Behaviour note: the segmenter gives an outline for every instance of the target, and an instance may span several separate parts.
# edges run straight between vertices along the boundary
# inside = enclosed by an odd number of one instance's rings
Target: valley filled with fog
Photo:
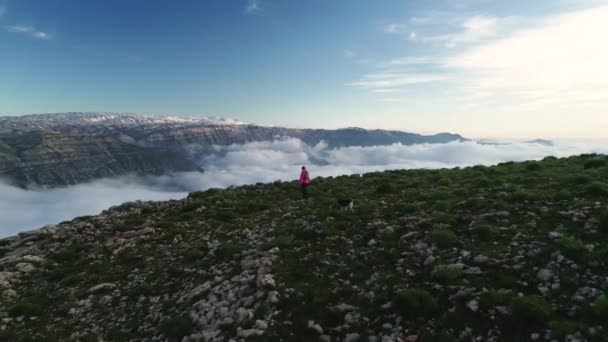
[[[398,144],[382,146],[329,149],[322,143],[315,146],[309,146],[297,139],[286,139],[270,142],[260,142],[217,148],[217,153],[199,161],[206,173],[180,173],[169,176],[153,177],[126,176],[112,179],[105,179],[73,186],[44,190],[26,190],[8,185],[0,181],[0,237],[10,236],[22,231],[37,228],[46,224],[53,224],[79,216],[96,214],[113,205],[136,200],[165,200],[182,198],[192,191],[279,180],[287,181],[297,179],[301,165],[307,165],[312,178],[395,169],[428,168],[448,168],[481,164],[491,165],[507,161],[519,161],[543,158],[547,156],[563,157],[585,153],[608,153],[608,144],[603,141],[555,141],[553,145],[534,143],[512,142],[505,144],[482,144],[475,142],[453,142],[445,144],[422,144],[409,146]]]

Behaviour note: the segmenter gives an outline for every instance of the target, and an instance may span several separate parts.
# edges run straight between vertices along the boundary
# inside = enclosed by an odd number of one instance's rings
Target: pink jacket
[[[299,182],[301,185],[305,185],[310,184],[310,180],[309,175],[307,170],[302,170],[301,174],[300,175]]]

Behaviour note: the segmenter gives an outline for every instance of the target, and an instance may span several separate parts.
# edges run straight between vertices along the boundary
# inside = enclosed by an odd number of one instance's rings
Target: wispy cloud
[[[408,25],[397,23],[391,23],[385,26],[384,25],[383,31],[387,33],[396,34],[401,34],[405,33],[409,31]]]
[[[11,25],[9,26],[5,26],[5,29],[9,32],[19,34],[27,35],[33,38],[44,40],[50,40],[52,36],[46,32],[40,31],[35,28],[36,27],[24,25]]]
[[[355,55],[354,51],[353,51],[349,49],[344,49],[343,52],[344,56],[348,58],[353,58]]]
[[[425,41],[438,42],[450,48],[462,43],[473,43],[478,42],[496,35],[497,33],[497,26],[498,20],[496,17],[480,16],[474,16],[463,21],[461,25],[462,27],[460,31],[453,33],[434,36],[424,38]]]
[[[446,75],[437,74],[433,74],[401,72],[396,72],[389,71],[381,73],[364,75],[359,81],[348,83],[345,85],[357,87],[363,89],[383,89],[387,90],[405,86],[442,81],[448,78]]]
[[[6,6],[4,5],[0,5],[0,19],[6,12]]]
[[[260,12],[261,10],[260,4],[258,0],[248,0],[245,8],[245,12],[248,14],[255,14]]]

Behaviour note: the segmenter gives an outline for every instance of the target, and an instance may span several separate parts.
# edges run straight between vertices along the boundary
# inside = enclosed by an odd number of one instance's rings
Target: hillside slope
[[[7,179],[10,183],[24,188],[33,185],[47,186],[77,184],[99,178],[110,177],[132,173],[159,175],[183,171],[202,171],[197,165],[188,159],[177,153],[156,149],[149,149],[129,144],[110,138],[92,135],[70,135],[47,132],[34,131],[9,134],[0,134],[0,177]]]
[[[396,171],[313,180],[311,201],[302,201],[295,182],[256,185],[193,193],[179,201],[126,203],[95,216],[84,217],[1,241],[0,274],[0,340],[17,341],[229,341],[417,341],[526,341],[530,340],[607,341],[608,331],[608,279],[605,271],[608,264],[608,157],[587,155],[563,159],[547,158],[541,162],[505,163],[495,167],[474,167],[462,169]],[[342,212],[335,207],[336,198],[353,197],[355,212]]]

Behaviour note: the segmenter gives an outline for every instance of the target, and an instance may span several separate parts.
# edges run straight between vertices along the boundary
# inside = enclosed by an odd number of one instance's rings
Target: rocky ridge
[[[350,146],[366,146],[400,144],[441,143],[467,140],[456,134],[442,133],[434,135],[422,135],[398,131],[368,130],[353,128],[334,130],[310,129],[296,129],[250,125],[238,121],[215,118],[196,118],[162,117],[120,113],[58,113],[11,117],[0,117],[0,176],[21,187],[34,186],[58,186],[74,184],[98,178],[130,173],[159,174],[174,172],[170,159],[176,162],[180,170],[193,171],[206,167],[198,162],[230,145],[290,138],[298,139],[311,146],[323,142],[330,148]],[[55,137],[51,152],[44,145],[39,146],[33,136]],[[27,147],[16,151],[15,146]]]
[[[608,183],[608,157],[587,155],[563,159],[547,158],[540,162],[506,163],[493,167],[478,166],[462,169],[393,171],[313,180],[312,200],[300,200],[295,182],[280,182],[193,193],[183,200],[163,202],[135,202],[113,207],[96,216],[80,218],[0,241],[0,339],[11,341],[350,341],[606,341],[608,322],[608,278],[605,273],[608,260]],[[355,211],[341,211],[333,203],[344,196],[355,199]]]

